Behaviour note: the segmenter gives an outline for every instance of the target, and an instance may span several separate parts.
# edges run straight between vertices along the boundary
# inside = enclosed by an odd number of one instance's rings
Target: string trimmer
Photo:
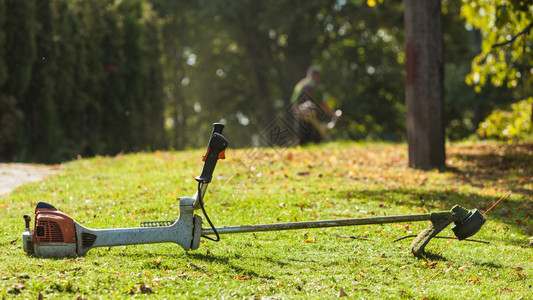
[[[458,205],[454,206],[450,211],[436,212],[424,214],[318,221],[282,223],[215,228],[205,210],[203,200],[209,184],[218,159],[222,159],[229,142],[222,136],[223,124],[215,123],[209,142],[207,151],[203,158],[204,164],[201,175],[197,177],[198,187],[196,194],[192,197],[179,197],[179,217],[174,221],[158,221],[141,223],[141,227],[110,229],[91,229],[83,226],[64,213],[58,210],[52,205],[42,202],[37,203],[34,218],[34,229],[30,230],[31,216],[24,215],[26,227],[23,237],[23,250],[29,254],[40,257],[66,257],[86,254],[91,248],[141,244],[172,242],[178,244],[186,251],[198,249],[201,237],[216,241],[220,240],[219,235],[249,232],[290,230],[300,229],[408,222],[431,221],[431,225],[421,232],[414,240],[409,249],[417,258],[425,255],[424,248],[430,241],[435,236],[453,222],[452,229],[458,239],[463,240],[475,234],[487,220],[477,209],[468,210]],[[201,209],[210,227],[202,228],[202,218],[194,212]]]

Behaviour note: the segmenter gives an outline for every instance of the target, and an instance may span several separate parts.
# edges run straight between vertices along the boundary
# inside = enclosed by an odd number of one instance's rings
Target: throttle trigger
[[[203,162],[205,162],[210,150],[210,147],[208,147],[208,148],[202,159]]]
[[[225,149],[223,150],[220,152],[219,151],[218,158],[221,159],[225,159]]]

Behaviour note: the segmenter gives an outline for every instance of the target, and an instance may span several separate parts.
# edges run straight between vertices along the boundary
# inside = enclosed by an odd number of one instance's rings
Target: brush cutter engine
[[[64,257],[76,255],[76,233],[73,219],[69,216],[49,204],[43,202],[39,202],[35,210],[34,226],[34,230],[29,229],[31,218],[27,215],[23,216],[26,222],[26,228],[23,234],[23,247],[24,251],[35,256],[50,257]]]
[[[34,230],[29,229],[31,220],[29,216],[25,215],[26,228],[23,234],[23,248],[26,253],[39,257],[54,257],[58,258],[85,255],[91,248],[125,245],[157,243],[172,242],[178,244],[185,250],[194,250],[199,247],[202,230],[202,218],[194,213],[193,205],[196,199],[189,197],[182,197],[180,201],[180,213],[178,219],[167,226],[106,229],[93,229],[87,228],[76,222],[69,216],[47,203],[39,202],[35,211]]]

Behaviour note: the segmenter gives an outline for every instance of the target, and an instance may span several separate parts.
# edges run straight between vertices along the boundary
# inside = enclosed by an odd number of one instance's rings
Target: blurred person
[[[327,103],[325,97],[325,90],[321,82],[322,77],[319,68],[312,66],[306,71],[306,77],[300,80],[295,87],[291,99],[292,104],[291,109],[295,119],[295,126],[297,130],[300,145],[310,143],[319,143],[326,139],[327,135],[324,129],[321,125],[318,119],[321,115],[325,114],[331,118],[331,122],[328,124],[328,128],[332,128],[337,121],[340,115],[340,111],[335,112]]]

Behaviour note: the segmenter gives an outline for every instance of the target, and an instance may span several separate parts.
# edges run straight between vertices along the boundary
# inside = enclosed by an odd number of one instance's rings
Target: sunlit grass
[[[187,253],[175,244],[143,245],[93,249],[84,257],[64,259],[44,259],[27,256],[21,249],[21,236],[24,226],[22,214],[32,214],[38,200],[51,203],[85,226],[92,228],[135,227],[142,221],[171,220],[178,216],[178,196],[192,196],[196,189],[195,177],[201,172],[201,151],[143,153],[78,160],[65,164],[60,172],[43,182],[24,185],[11,194],[0,199],[2,225],[0,241],[1,274],[0,297],[37,298],[40,294],[46,298],[130,297],[143,294],[155,298],[334,298],[341,289],[352,298],[444,298],[455,299],[491,297],[515,299],[532,297],[533,253],[530,244],[533,228],[530,218],[533,210],[533,145],[512,146],[492,143],[455,144],[448,146],[447,170],[425,172],[407,168],[406,144],[362,144],[345,142],[294,149],[227,150],[227,160],[220,161],[205,201],[207,211],[216,226],[223,226],[366,217],[448,210],[455,204],[485,210],[509,190],[514,193],[487,214],[489,220],[474,238],[491,242],[487,244],[455,241],[440,254],[436,255],[449,240],[434,239],[426,249],[433,255],[427,260],[416,259],[407,251],[411,239],[392,243],[395,238],[420,232],[429,222],[223,235],[220,243],[203,240],[198,250]],[[441,235],[454,236],[449,227]],[[336,235],[353,236],[359,239],[342,238]]]

